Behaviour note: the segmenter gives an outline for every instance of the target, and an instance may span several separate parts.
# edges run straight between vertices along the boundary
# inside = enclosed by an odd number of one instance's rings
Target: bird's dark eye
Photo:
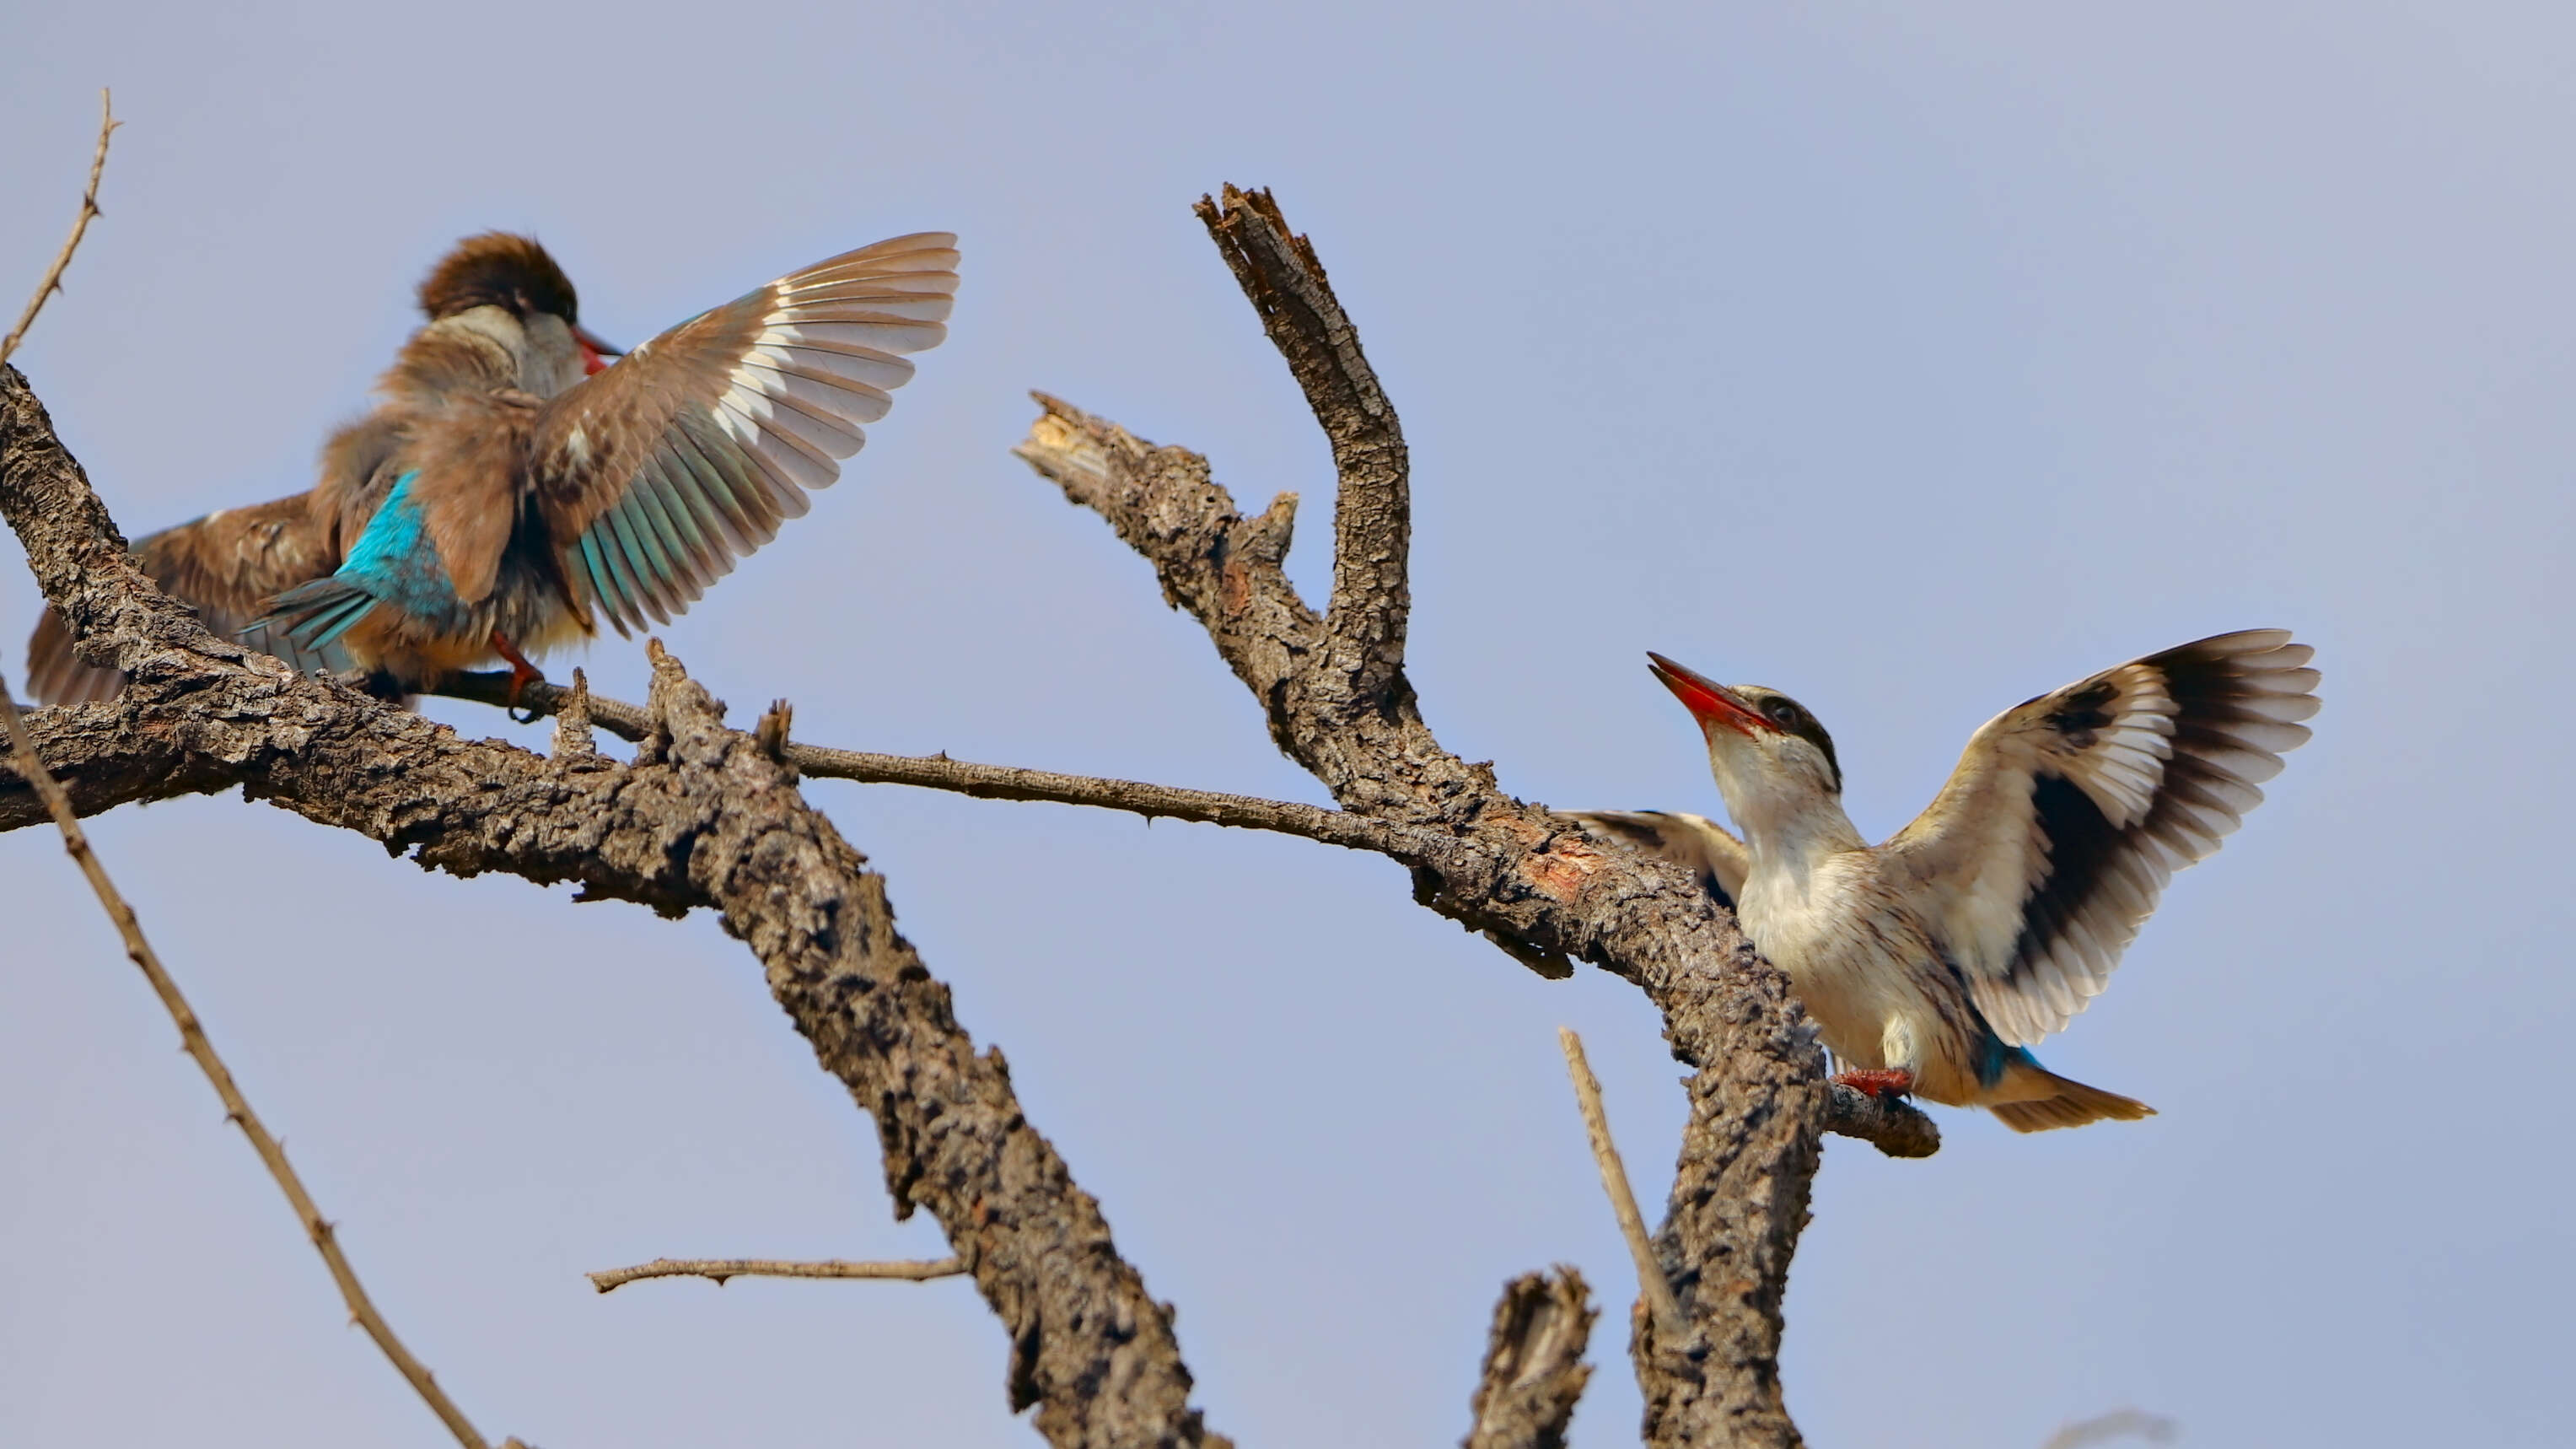
[[[1775,699],[1766,703],[1764,707],[1765,714],[1776,723],[1786,726],[1794,725],[1798,719],[1799,711],[1795,704],[1784,699]]]

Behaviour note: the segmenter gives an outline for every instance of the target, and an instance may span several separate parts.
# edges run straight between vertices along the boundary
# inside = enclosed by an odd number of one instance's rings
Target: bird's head
[[[1831,738],[1810,712],[1786,695],[1760,686],[1725,686],[1658,654],[1649,653],[1651,671],[1690,711],[1706,738],[1714,776],[1738,824],[1752,832],[1803,814],[1815,805],[1839,799],[1843,780]]]
[[[547,397],[608,366],[606,359],[622,352],[580,326],[576,290],[559,265],[534,238],[489,231],[462,240],[443,257],[419,286],[418,303],[433,324],[471,313],[522,356],[523,387]]]

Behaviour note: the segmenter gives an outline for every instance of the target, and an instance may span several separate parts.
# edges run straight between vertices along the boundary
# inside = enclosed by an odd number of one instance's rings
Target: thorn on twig
[[[63,277],[92,219],[103,214],[96,201],[113,131],[123,124],[113,119],[110,92],[102,88],[102,122],[86,186],[70,235],[52,262],[12,330],[0,340],[0,363],[4,363],[17,349],[48,299],[62,290]]]

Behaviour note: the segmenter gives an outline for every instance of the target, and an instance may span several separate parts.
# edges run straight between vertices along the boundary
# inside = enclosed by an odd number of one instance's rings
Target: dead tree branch
[[[0,364],[5,364],[17,349],[49,298],[61,289],[62,279],[92,220],[103,213],[96,202],[113,131],[121,124],[113,118],[110,92],[102,88],[102,120],[87,183],[69,235],[39,283],[12,330],[0,339]]]
[[[717,707],[666,658],[643,710],[586,698],[562,734],[577,742],[586,721],[643,735],[632,766],[570,748],[552,764],[497,744],[476,744],[213,639],[145,583],[14,373],[0,372],[0,504],[26,540],[40,583],[94,662],[119,664],[134,682],[116,703],[37,715],[38,740],[82,811],[231,785],[460,874],[500,869],[674,912],[710,904],[768,965],[775,994],[879,1123],[897,1203],[929,1205],[1015,1337],[1014,1404],[1040,1401],[1039,1427],[1058,1443],[1199,1442],[1170,1328],[1044,1141],[1020,1122],[997,1056],[977,1057],[890,921],[880,883],[792,788],[799,770],[1274,829],[1384,853],[1410,868],[1415,898],[1553,977],[1586,960],[1639,986],[1659,1010],[1673,1056],[1692,1067],[1689,1120],[1655,1255],[1687,1330],[1677,1337],[1641,1320],[1632,1347],[1651,1445],[1797,1445],[1777,1380],[1780,1302],[1826,1130],[1860,1134],[1894,1155],[1920,1155],[1938,1136],[1918,1110],[1831,1090],[1814,1036],[1784,984],[1686,871],[1612,847],[1572,820],[1502,792],[1491,766],[1460,761],[1429,730],[1404,671],[1410,488],[1400,431],[1315,256],[1267,198],[1229,190],[1200,211],[1333,444],[1338,480],[1332,599],[1319,616],[1283,574],[1296,498],[1245,518],[1204,460],[1047,397],[1018,455],[1147,560],[1168,603],[1191,614],[1262,709],[1274,743],[1326,787],[1340,810],[947,762],[819,751],[787,741],[783,713],[759,740],[721,728]],[[0,829],[24,809],[0,787]],[[1038,1274],[1047,1253],[1086,1272]]]
[[[61,787],[43,767],[15,704],[0,690],[0,722],[5,722],[17,774],[35,788],[59,829],[66,847],[122,937],[129,958],[142,972],[177,1027],[185,1050],[207,1078],[226,1108],[226,1120],[238,1125],[286,1198],[326,1266],[353,1318],[465,1449],[487,1449],[487,1441],[394,1332],[363,1287],[339,1245],[334,1225],[325,1218],[287,1159],[282,1146],[256,1114],[181,991],[141,929],[138,917],[112,882],[90,844]]]
[[[487,1441],[397,1336],[365,1290],[339,1244],[334,1225],[325,1218],[287,1159],[282,1145],[256,1113],[181,990],[152,947],[134,910],[113,882],[81,826],[68,795],[44,765],[32,734],[5,688],[0,688],[0,718],[16,775],[34,793],[60,833],[66,849],[118,931],[130,960],[141,970],[179,1032],[185,1053],[197,1064],[287,1200],[324,1263],[353,1318],[465,1449],[488,1449]],[[115,122],[109,93],[103,89],[101,127],[82,201],[70,233],[10,333],[0,340],[0,368],[15,376],[5,365],[60,282],[92,219],[101,213],[96,200]]]
[[[1420,833],[1371,817],[1299,803],[1140,782],[959,761],[945,756],[901,756],[786,743],[778,755],[805,776],[936,789],[983,799],[1054,803],[1288,834],[1327,844],[1374,851],[1411,866],[1423,853]],[[1825,1130],[1869,1142],[1890,1157],[1926,1157],[1938,1152],[1939,1130],[1928,1116],[1907,1104],[1832,1083]],[[590,694],[578,670],[570,688],[541,681],[525,685],[518,704],[534,718],[557,716],[559,735],[568,728],[585,743],[593,725],[632,742],[646,738],[650,727],[643,707]],[[436,692],[443,696],[502,707],[507,699],[510,677],[505,670],[459,675]],[[0,832],[22,825],[5,793],[0,793]],[[1533,964],[1562,973],[1562,958],[1545,958]]]
[[[1488,1347],[1472,1402],[1473,1422],[1462,1449],[1563,1449],[1572,1414],[1591,1372],[1581,1361],[1596,1316],[1584,1280],[1573,1268],[1561,1266],[1551,1272],[1527,1274],[1507,1284],[1495,1311]]]
[[[605,1294],[631,1282],[664,1277],[704,1277],[721,1286],[731,1278],[749,1276],[818,1279],[870,1279],[924,1281],[963,1275],[968,1271],[961,1258],[955,1257],[929,1261],[794,1261],[755,1259],[658,1259],[645,1264],[586,1274],[598,1292]]]
[[[1411,863],[1417,900],[1488,936],[1546,975],[1585,959],[1638,984],[1661,1011],[1673,1055],[1694,1067],[1691,1118],[1657,1255],[1691,1332],[1691,1343],[1663,1345],[1648,1327],[1632,1351],[1648,1404],[1648,1443],[1788,1446],[1800,1442],[1778,1393],[1779,1302],[1832,1105],[1815,1039],[1776,972],[1759,960],[1722,911],[1680,871],[1606,848],[1572,822],[1502,792],[1490,767],[1462,762],[1433,737],[1401,667],[1406,575],[1387,558],[1403,551],[1408,507],[1400,436],[1309,244],[1292,234],[1272,201],[1231,189],[1199,210],[1334,445],[1340,489],[1331,611],[1319,619],[1280,569],[1289,540],[1293,498],[1246,519],[1197,454],[1145,442],[1119,426],[1041,394],[1041,413],[1017,453],[1075,504],[1094,510],[1153,567],[1167,602],[1191,614],[1264,709],[1274,742],[1326,786],[1344,810],[1416,829],[1426,846]]]
[[[1018,1103],[1000,1052],[976,1049],[939,983],[896,929],[883,880],[795,790],[792,774],[749,735],[725,728],[716,703],[658,648],[647,713],[653,727],[630,765],[575,750],[555,761],[454,731],[217,639],[147,581],[20,374],[0,366],[0,511],[25,544],[35,577],[89,654],[126,670],[130,685],[113,704],[37,712],[29,724],[80,808],[242,785],[246,796],[370,838],[432,870],[579,883],[586,898],[636,901],[669,915],[710,907],[763,964],[775,999],[877,1126],[896,1212],[931,1211],[1010,1336],[1009,1401],[1062,1449],[1225,1443],[1202,1427],[1168,1314],[1116,1250],[1104,1217]]]
[[[1571,1028],[1559,1028],[1561,1046],[1595,1164],[1638,1273],[1641,1299],[1648,1305],[1662,1340],[1677,1344],[1688,1342],[1689,1327],[1671,1287],[1663,1274],[1609,1126],[1598,1080],[1591,1070],[1578,1035]]]
[[[1296,802],[954,760],[944,754],[926,757],[860,752],[781,741],[778,756],[804,776],[930,788],[994,800],[1056,803],[1117,810],[1139,815],[1278,832],[1329,844],[1405,858],[1409,843],[1405,830],[1382,821]],[[650,726],[641,706],[587,694],[585,722],[630,741],[643,740]],[[436,692],[444,696],[500,706],[507,700],[510,675],[503,671],[458,675]],[[537,719],[558,712],[574,691],[540,681],[524,686],[518,705]],[[0,807],[0,831],[11,827],[4,805]]]
[[[1375,697],[1399,682],[1409,617],[1409,457],[1396,415],[1361,350],[1356,331],[1335,297],[1318,256],[1306,238],[1293,234],[1268,191],[1244,192],[1226,185],[1221,202],[1202,197],[1195,209],[1294,375],[1331,445],[1338,478],[1335,507],[1336,577],[1323,629],[1327,650],[1314,667],[1340,678],[1344,694],[1356,701]]]

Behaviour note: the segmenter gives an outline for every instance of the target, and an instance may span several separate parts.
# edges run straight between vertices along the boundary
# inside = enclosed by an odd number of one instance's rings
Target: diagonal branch
[[[143,932],[135,912],[114,885],[79,824],[67,796],[43,766],[16,705],[0,691],[0,724],[4,724],[17,772],[42,799],[72,856],[122,937],[128,957],[141,970],[178,1029],[184,1049],[208,1079],[226,1108],[226,1118],[240,1129],[286,1198],[339,1290],[351,1316],[465,1449],[487,1449],[487,1443],[461,1410],[397,1336],[364,1289],[338,1242],[335,1226],[325,1218],[285,1156],[282,1143],[268,1131],[212,1043],[201,1022]]]
[[[1288,365],[1330,443],[1339,481],[1335,509],[1335,580],[1325,625],[1330,648],[1318,667],[1340,677],[1351,700],[1370,703],[1400,688],[1409,615],[1409,457],[1397,417],[1363,354],[1355,328],[1340,306],[1311,243],[1292,232],[1267,190],[1245,192],[1228,185],[1217,200],[1203,197],[1194,208]]]
[[[84,192],[69,235],[48,268],[12,330],[0,339],[0,364],[4,364],[14,354],[49,298],[60,290],[63,277],[92,220],[103,213],[96,201],[113,131],[122,124],[113,118],[110,92],[101,89],[102,112],[101,125]]]
[[[1691,1330],[1648,1236],[1623,1163],[1610,1130],[1598,1080],[1592,1072],[1578,1034],[1568,1027],[1559,1027],[1560,1043],[1598,1173],[1638,1272],[1641,1298],[1649,1310],[1660,1335],[1669,1342],[1687,1342]]]
[[[366,1292],[338,1242],[334,1225],[325,1219],[277,1140],[257,1115],[176,982],[151,945],[134,910],[114,884],[79,823],[71,798],[45,767],[34,737],[5,688],[0,686],[0,716],[15,773],[42,803],[75,863],[120,934],[130,960],[141,970],[178,1030],[184,1050],[198,1066],[292,1207],[354,1319],[464,1449],[487,1449],[487,1442],[427,1369],[399,1339]],[[103,89],[101,127],[84,193],[72,229],[13,328],[0,343],[0,384],[24,380],[6,365],[61,280],[99,208],[97,196],[116,122],[109,93]]]
[[[654,727],[631,765],[570,749],[553,761],[492,741],[468,741],[418,716],[215,640],[184,609],[149,587],[19,373],[0,366],[0,512],[18,533],[40,585],[92,651],[126,669],[131,684],[114,704],[42,712],[33,723],[67,725],[94,742],[89,757],[131,772],[164,769],[194,789],[241,783],[247,796],[371,838],[433,870],[580,883],[586,898],[633,900],[670,915],[711,907],[763,965],[775,999],[877,1127],[898,1215],[929,1209],[1009,1334],[1008,1396],[1059,1449],[1224,1443],[1187,1403],[1191,1384],[1166,1310],[1117,1251],[1102,1213],[1020,1105],[999,1051],[978,1049],[954,1016],[949,995],[896,928],[883,879],[800,795],[789,772],[753,736],[725,728],[716,704],[658,646],[648,713]]]
[[[1159,448],[1044,393],[1035,394],[1042,413],[1015,454],[1062,489],[1068,502],[1099,512],[1123,540],[1154,565],[1165,602],[1188,613],[1206,628],[1222,659],[1270,710],[1273,736],[1294,756],[1292,745],[1280,735],[1288,710],[1283,696],[1307,656],[1323,648],[1323,622],[1299,597],[1280,567],[1291,541],[1298,498],[1282,493],[1262,515],[1247,519],[1237,512],[1230,494],[1210,478],[1205,460],[1181,448]]]

